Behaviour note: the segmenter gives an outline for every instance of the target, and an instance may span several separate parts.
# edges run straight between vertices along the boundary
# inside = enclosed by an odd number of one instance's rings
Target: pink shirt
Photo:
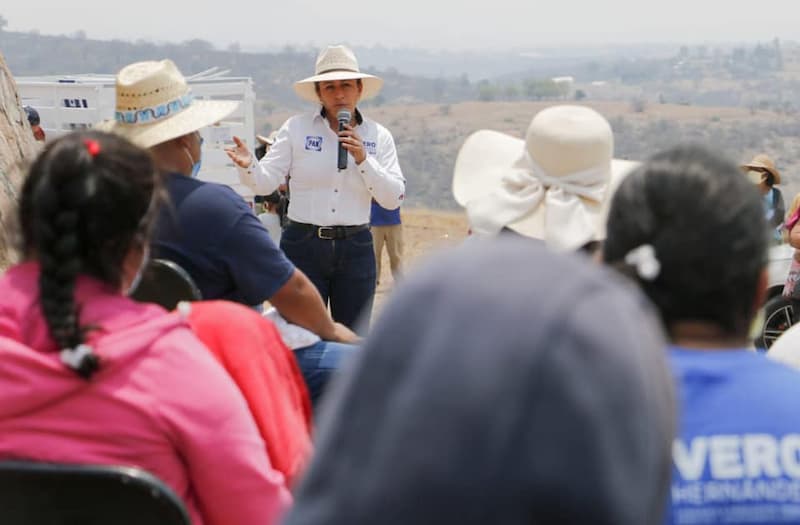
[[[166,483],[184,500],[194,524],[275,524],[291,500],[282,476],[272,468],[264,445],[239,389],[178,314],[168,314],[158,306],[138,304],[95,279],[80,277],[75,292],[81,308],[81,324],[100,327],[90,332],[87,339],[101,359],[101,369],[87,382],[62,365],[38,305],[38,264],[26,263],[11,268],[0,281],[0,458],[19,458],[52,462],[133,465],[149,471]]]

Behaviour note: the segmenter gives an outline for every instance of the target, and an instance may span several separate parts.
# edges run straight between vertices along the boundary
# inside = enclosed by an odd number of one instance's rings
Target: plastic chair
[[[5,525],[176,525],[190,525],[190,520],[182,502],[163,482],[145,471],[131,467],[57,464],[16,461],[0,462],[0,521]]]
[[[140,302],[149,302],[158,304],[168,310],[173,310],[180,301],[196,301],[201,299],[201,293],[188,272],[175,262],[164,259],[152,259],[148,263],[137,286],[130,294],[132,298]]]

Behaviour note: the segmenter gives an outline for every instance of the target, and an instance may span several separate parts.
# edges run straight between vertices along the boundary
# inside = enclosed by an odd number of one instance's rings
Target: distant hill
[[[626,159],[643,160],[658,151],[679,144],[693,142],[721,150],[738,162],[745,162],[758,152],[766,152],[774,158],[784,177],[783,186],[787,201],[800,189],[800,123],[795,116],[768,110],[752,110],[745,108],[703,107],[669,104],[649,104],[642,108],[626,102],[592,101],[580,103],[594,108],[609,119],[615,136],[615,156]],[[532,116],[554,102],[515,102],[468,102],[450,105],[444,104],[390,105],[369,109],[368,115],[387,126],[395,137],[401,166],[408,181],[406,202],[410,206],[446,210],[458,209],[451,192],[452,171],[459,148],[469,134],[483,128],[496,130],[523,138]],[[267,117],[267,125],[278,127],[290,116],[291,112],[280,112]]]
[[[129,42],[119,40],[105,41],[88,39],[80,36],[49,36],[30,33],[0,31],[0,47],[14,76],[26,76],[87,73],[114,73],[127,64],[143,60],[172,59],[186,76],[214,67],[229,69],[232,76],[248,76],[253,79],[258,100],[266,111],[276,108],[300,109],[304,104],[293,94],[292,85],[295,81],[313,74],[316,53],[311,50],[303,51],[288,47],[279,52],[267,53],[253,53],[241,52],[235,47],[225,50],[215,49],[211,43],[203,40],[192,40],[178,44],[157,44],[145,41]],[[466,78],[432,78],[403,74],[396,68],[373,71],[386,79],[385,88],[374,103],[378,105],[389,102],[455,102],[476,98],[477,88]],[[361,60],[364,70],[369,66],[369,60]]]
[[[388,127],[396,138],[401,165],[409,181],[407,197],[408,206],[451,209],[456,207],[450,192],[450,177],[459,146],[470,132],[486,127],[522,136],[535,111],[556,103],[582,103],[596,108],[610,120],[615,133],[617,156],[641,160],[665,147],[685,141],[706,144],[728,152],[737,161],[763,151],[774,157],[785,177],[786,194],[792,195],[800,186],[800,45],[776,41],[764,43],[720,46],[633,46],[583,49],[575,48],[484,53],[440,52],[375,47],[356,49],[362,68],[383,76],[386,85],[379,97],[362,105],[365,112]],[[313,73],[316,50],[289,47],[269,52],[242,52],[235,44],[224,51],[201,39],[177,44],[92,40],[79,33],[69,37],[0,31],[0,48],[14,76],[92,73],[114,73],[127,64],[138,60],[172,58],[187,76],[215,66],[230,71],[230,75],[253,77],[257,96],[256,127],[261,133],[277,128],[293,113],[312,108],[294,95],[292,83]],[[558,84],[551,77],[562,77]]]

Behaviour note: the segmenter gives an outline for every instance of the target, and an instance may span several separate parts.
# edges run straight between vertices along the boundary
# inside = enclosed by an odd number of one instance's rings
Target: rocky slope
[[[23,166],[32,160],[36,152],[35,143],[18,95],[16,85],[3,56],[0,51],[0,269],[7,267],[11,261],[13,241],[12,233],[17,197],[23,175]]]

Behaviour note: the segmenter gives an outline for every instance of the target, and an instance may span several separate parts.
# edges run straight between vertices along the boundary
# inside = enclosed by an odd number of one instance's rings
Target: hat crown
[[[174,63],[168,59],[158,61],[149,61],[135,63],[125,67],[118,73],[116,83],[116,111],[134,111],[166,104],[189,94],[189,88],[187,82]]]
[[[358,62],[352,50],[345,46],[340,45],[329,46],[320,53],[316,61],[315,74],[318,75],[333,71],[350,71],[356,73],[360,73]]]
[[[602,115],[588,107],[563,105],[552,107],[539,112],[531,122],[526,135],[526,148],[531,158],[551,177],[565,176],[591,169],[605,169],[610,174],[613,151],[613,133],[609,123]]]
[[[767,168],[771,170],[775,170],[775,164],[769,156],[765,154],[757,154],[753,159],[750,164],[762,165]]]

